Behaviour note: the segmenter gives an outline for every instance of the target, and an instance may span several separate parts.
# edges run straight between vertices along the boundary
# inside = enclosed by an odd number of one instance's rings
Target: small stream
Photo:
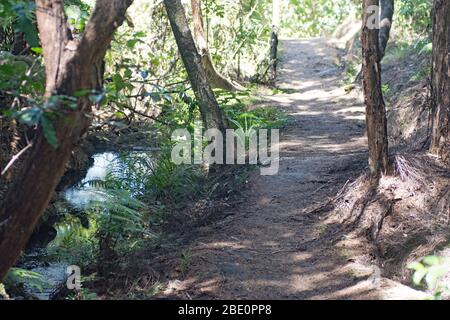
[[[104,181],[107,177],[109,170],[113,167],[115,167],[120,164],[120,158],[117,153],[109,152],[105,152],[103,153],[95,154],[93,157],[94,161],[93,165],[88,170],[86,175],[80,183],[67,189],[64,193],[65,200],[73,207],[79,209],[84,209],[93,201],[102,201],[102,196],[98,192],[98,188],[88,184],[89,182],[97,180],[98,181]]]
[[[80,212],[88,208],[89,204],[94,201],[101,201],[105,199],[105,195],[101,191],[97,184],[92,184],[91,181],[104,181],[111,175],[118,179],[127,178],[130,182],[134,193],[139,194],[144,185],[139,181],[139,169],[149,168],[152,164],[152,159],[151,155],[156,149],[149,149],[140,151],[130,151],[126,153],[110,152],[106,152],[98,153],[93,155],[93,164],[88,170],[86,174],[79,182],[63,191],[61,195],[67,204],[70,210]],[[67,277],[66,270],[70,263],[62,261],[51,261],[56,259],[47,257],[47,252],[46,248],[39,248],[26,253],[21,267],[41,275],[48,284],[42,288],[38,288],[24,284],[24,290],[27,296],[40,300],[51,300],[65,284]],[[50,245],[58,242],[62,236],[62,229],[58,228],[56,237]]]

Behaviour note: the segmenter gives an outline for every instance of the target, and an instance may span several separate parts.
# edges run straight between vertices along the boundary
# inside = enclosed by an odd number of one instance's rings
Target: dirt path
[[[336,194],[344,184],[358,173],[366,158],[366,141],[364,137],[364,110],[362,102],[357,95],[346,94],[339,82],[340,73],[336,64],[337,51],[324,39],[307,40],[283,40],[283,54],[279,79],[279,86],[284,93],[267,97],[268,104],[280,106],[290,118],[289,124],[282,134],[280,145],[280,170],[277,176],[260,176],[258,171],[249,181],[250,188],[242,195],[245,200],[243,204],[229,210],[233,213],[223,220],[202,229],[199,237],[187,250],[186,273],[183,281],[172,281],[165,293],[186,298],[255,299],[269,299],[380,298],[369,277],[372,272],[360,274],[348,267],[349,255],[333,246],[333,240],[324,236],[323,214],[309,216],[302,214],[305,208]]]

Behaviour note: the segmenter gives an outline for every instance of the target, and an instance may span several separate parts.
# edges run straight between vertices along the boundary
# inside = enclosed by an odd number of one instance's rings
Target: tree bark
[[[233,83],[228,79],[218,72],[214,66],[210,55],[208,43],[206,36],[203,22],[203,18],[201,6],[201,0],[191,0],[192,14],[193,18],[194,34],[195,42],[197,45],[198,51],[201,57],[201,61],[211,86],[214,88],[220,88],[229,91],[239,91],[245,89],[241,86]]]
[[[433,42],[432,65],[432,122],[433,120],[431,151],[441,157],[445,162],[450,162],[450,0],[434,0],[433,9]]]
[[[203,121],[206,128],[215,128],[223,132],[227,129],[227,124],[219,105],[210,86],[206,72],[203,67],[201,57],[196,48],[188,23],[183,6],[179,0],[164,0],[164,3],[172,29],[183,62],[187,71],[189,79],[198,102]]]
[[[390,35],[391,28],[393,20],[394,8],[394,0],[380,0],[381,9],[380,18],[379,44],[381,59],[384,57],[386,48]]]
[[[369,165],[372,179],[377,182],[381,173],[387,174],[389,169],[388,152],[387,125],[385,107],[381,87],[381,69],[378,38],[379,30],[375,27],[370,27],[368,23],[371,13],[368,9],[371,6],[375,6],[379,4],[379,0],[363,0],[363,24],[361,36],[363,61],[363,85],[366,108],[366,123],[368,139],[369,153]]]
[[[278,50],[278,45],[279,41],[278,36],[280,20],[280,15],[281,5],[280,0],[273,0],[272,25],[271,41],[270,54],[270,81],[272,82],[276,80],[277,74],[277,66],[278,58],[277,54]]]
[[[87,131],[90,123],[91,102],[87,96],[77,98],[77,106],[74,110],[62,99],[57,100],[57,112],[52,122],[58,139],[58,149],[51,146],[44,136],[42,127],[39,129],[28,156],[3,202],[0,209],[0,281],[4,278],[9,268],[13,266],[33,231],[34,227],[46,208],[59,181],[64,172],[66,164],[74,147],[78,142],[83,133]],[[56,98],[63,96],[73,96],[82,90],[100,90],[102,85],[101,64],[112,39],[114,31],[122,24],[127,9],[134,0],[97,0],[95,8],[80,42],[72,40],[64,13],[64,8],[62,0],[36,0],[36,14],[45,63],[46,75],[46,96]]]

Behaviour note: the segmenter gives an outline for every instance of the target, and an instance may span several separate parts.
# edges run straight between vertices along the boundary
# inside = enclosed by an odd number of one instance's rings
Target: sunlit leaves
[[[37,54],[41,54],[43,53],[43,49],[40,47],[33,47],[32,46],[31,51]]]
[[[282,19],[282,33],[303,37],[308,36],[315,36],[330,34],[351,11],[356,5],[349,1],[345,0],[337,0],[333,1],[323,0],[289,0],[284,13],[284,19]]]
[[[41,274],[28,270],[20,268],[11,268],[7,274],[4,281],[10,286],[16,286],[20,284],[24,284],[26,283],[28,287],[34,288],[42,292],[46,288],[50,286],[50,284]]]
[[[441,295],[442,291],[447,291],[450,289],[444,285],[439,282],[442,277],[450,272],[450,261],[448,258],[444,258],[433,255],[424,257],[420,262],[414,262],[408,265],[408,269],[414,270],[412,280],[415,285],[421,285],[424,280],[427,287],[438,299]]]
[[[408,268],[414,270],[413,279],[412,279],[414,284],[416,285],[420,285],[420,284],[427,273],[427,268],[422,264],[418,262],[414,262],[409,265]]]
[[[89,18],[88,6],[80,4],[79,5],[71,4],[73,5],[68,5],[65,9],[65,13],[67,17],[68,21],[68,22],[76,33],[80,33],[84,31],[87,22]]]
[[[65,10],[66,15],[69,20],[73,20],[76,21],[80,19],[82,14],[82,12],[80,8],[78,6],[74,5],[69,5]]]
[[[397,21],[393,23],[400,24],[404,28],[412,30],[422,35],[426,30],[431,28],[431,17],[432,1],[428,0],[396,0],[395,9],[397,12],[396,17]]]

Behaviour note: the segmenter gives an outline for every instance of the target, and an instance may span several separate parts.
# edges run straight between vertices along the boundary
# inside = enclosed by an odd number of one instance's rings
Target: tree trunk
[[[101,67],[105,53],[111,42],[115,29],[122,24],[127,9],[133,0],[97,0],[95,8],[82,38],[79,42],[71,39],[66,20],[62,0],[36,0],[37,9],[36,14],[45,63],[46,75],[46,96],[58,99],[55,117],[52,123],[59,143],[57,149],[50,145],[44,136],[42,127],[39,129],[28,156],[3,202],[0,209],[0,281],[4,278],[9,268],[13,266],[33,231],[34,227],[46,208],[61,177],[73,149],[90,124],[91,100],[86,96],[78,97],[76,109],[71,108],[61,96],[73,96],[82,90],[101,90]]]
[[[172,29],[183,62],[187,71],[189,79],[196,97],[198,101],[203,121],[206,128],[214,128],[224,132],[227,126],[225,119],[216,99],[209,83],[207,75],[203,67],[199,53],[197,51],[188,23],[183,6],[179,0],[164,0],[164,3]]]
[[[431,151],[441,157],[446,162],[450,162],[450,0],[434,0],[433,11],[433,43],[432,66],[432,119],[433,123],[432,130],[432,138]]]
[[[202,11],[201,6],[201,0],[191,0],[192,14],[193,18],[194,32],[195,42],[197,45],[198,51],[201,57],[201,61],[211,86],[214,88],[220,88],[229,91],[237,91],[245,89],[241,86],[233,83],[218,72],[215,68],[210,55],[209,48],[204,28]]]
[[[381,9],[380,18],[379,44],[381,59],[384,57],[387,44],[390,36],[390,32],[393,20],[394,8],[394,0],[380,0]]]
[[[381,70],[379,50],[378,39],[379,30],[375,27],[371,27],[368,22],[371,17],[372,12],[368,10],[369,7],[379,5],[378,0],[363,0],[363,26],[361,36],[363,60],[363,85],[366,108],[366,123],[368,139],[369,153],[369,165],[371,173],[371,177],[374,181],[378,181],[381,173],[387,174],[389,169],[388,152],[387,128],[385,106],[381,88]]]
[[[270,80],[271,82],[275,81],[277,74],[277,65],[278,59],[277,54],[279,41],[278,36],[280,20],[280,15],[281,5],[280,0],[273,0],[272,24],[271,42],[270,51]]]

